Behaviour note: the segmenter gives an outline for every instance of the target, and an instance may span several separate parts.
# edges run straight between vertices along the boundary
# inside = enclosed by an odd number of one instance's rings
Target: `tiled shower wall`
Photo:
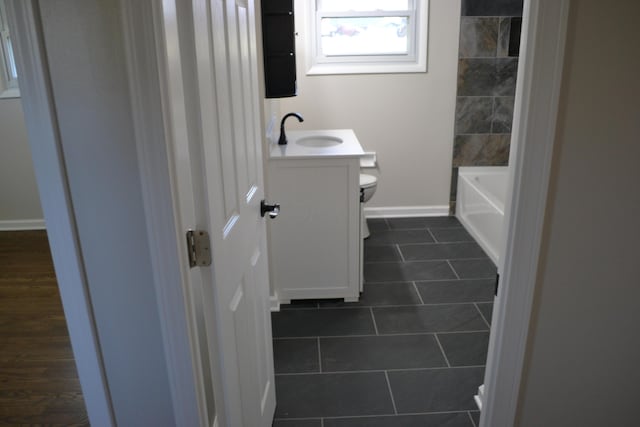
[[[457,94],[450,208],[452,215],[455,211],[458,170],[459,166],[500,166],[508,163],[518,57],[523,0],[462,0],[462,9],[459,56]]]

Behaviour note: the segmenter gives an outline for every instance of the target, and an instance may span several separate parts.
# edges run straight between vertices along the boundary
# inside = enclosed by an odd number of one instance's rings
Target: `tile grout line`
[[[496,19],[494,18],[496,22],[497,26],[497,32],[495,42],[496,40],[495,51],[494,53],[496,58],[499,58],[501,41],[502,38],[500,28],[501,30],[501,21],[503,21],[499,18]],[[493,126],[491,126],[491,131],[493,130]],[[493,119],[493,114],[492,117]]]
[[[469,411],[467,411],[467,413],[474,427],[478,427],[477,426],[472,416],[471,417],[471,412]]]
[[[442,345],[438,337],[437,333],[433,333],[434,337],[442,353],[446,363],[447,363],[447,367],[451,368],[452,367],[450,363]]]
[[[319,372],[322,373],[322,363],[321,354],[320,341],[320,337],[318,336],[317,338],[318,354]]]
[[[487,256],[483,257],[477,257],[455,258],[442,258],[420,259],[406,261],[402,261],[407,263],[428,262],[446,261],[447,260],[452,259],[455,261],[470,261],[487,260],[491,259]],[[363,263],[368,265],[375,264],[388,264],[399,263],[399,261],[368,261]],[[438,243],[439,246],[443,243]],[[431,245],[435,245],[432,242]]]
[[[378,330],[377,325],[373,311],[373,307],[369,307],[369,309],[372,319],[374,327],[375,333],[376,336],[380,335]]]
[[[382,218],[386,226],[386,229],[389,230],[391,229],[390,225],[387,220],[387,218]]]
[[[464,365],[460,366],[440,366],[421,368],[396,368],[380,369],[376,370],[372,369],[358,370],[331,371],[319,372],[295,372],[274,374],[277,377],[295,376],[304,375],[318,375],[341,374],[355,374],[370,373],[393,372],[413,372],[424,371],[445,370],[449,369],[453,370],[476,369],[485,369],[487,365]]]
[[[448,282],[465,281],[469,280],[473,281],[490,280],[495,280],[495,276],[490,277],[480,278],[456,279],[447,278],[439,279],[419,279],[414,281],[419,282],[426,282],[424,283],[433,282]],[[376,285],[376,284],[399,283],[406,283],[410,281],[404,280],[391,280],[387,281],[369,281],[365,284],[372,284]],[[295,310],[292,308],[287,308],[283,311],[291,310]],[[302,307],[297,309],[303,309]]]
[[[462,280],[455,269],[451,263],[449,259],[446,260],[446,261],[450,268],[451,268],[455,275],[458,280]]]
[[[384,372],[386,381],[392,404],[394,410],[394,414],[396,414],[397,416],[398,413],[395,401],[389,379],[388,372],[385,370]]]
[[[491,325],[485,317],[481,310],[479,308],[476,302],[473,303],[473,304],[483,320],[487,325],[490,329],[491,327]]]
[[[376,305],[343,306],[332,306],[317,308],[310,308],[288,309],[284,310],[285,312],[294,311],[311,311],[313,310],[318,311],[341,310],[360,310],[368,308],[389,308],[408,307],[421,305],[430,306],[455,305],[474,304],[474,301],[469,301],[467,302],[451,302],[435,303],[413,304],[398,304]],[[493,301],[478,301],[478,303],[490,303]],[[413,283],[411,282],[386,282],[389,283]],[[487,278],[482,280],[488,280]],[[377,283],[373,283],[375,286]]]
[[[400,255],[400,257],[402,262],[406,262],[406,260],[400,248],[400,244],[396,243],[395,245]]]
[[[460,57],[457,59],[470,60],[514,60],[514,61],[519,59],[519,57],[513,56],[469,56],[467,57]],[[495,96],[503,97],[507,97],[512,95],[460,95],[456,98],[463,97],[471,97],[475,98],[480,97],[497,97]]]
[[[435,244],[436,243],[442,243],[438,241],[433,233],[432,233],[430,228],[427,228],[427,231],[432,238]]]
[[[489,98],[494,97],[494,96],[494,95],[460,95],[461,96],[457,96],[457,98]],[[500,57],[496,58],[488,57],[467,57],[465,58],[458,58],[461,59],[493,59],[510,58],[514,58],[518,59],[515,57]],[[495,96],[496,97],[509,98],[514,98],[514,95],[495,95]],[[459,135],[477,135],[475,134],[483,135],[483,133],[463,133],[461,134],[456,134]]]
[[[509,135],[512,133],[506,132],[493,132],[489,133],[459,133],[455,135],[458,136],[466,136],[481,135],[487,135],[485,136],[493,135]],[[507,96],[504,97],[507,98]],[[503,96],[498,96],[501,97]],[[458,228],[460,227],[455,227]]]
[[[370,414],[364,415],[347,415],[337,416],[315,417],[300,417],[282,418],[274,417],[274,420],[282,421],[283,420],[289,421],[300,420],[316,420],[320,419],[329,420],[333,419],[334,420],[360,419],[367,418],[374,418],[378,417],[382,418],[386,417],[391,418],[396,418],[396,414],[380,414],[378,415]],[[463,414],[471,412],[467,410],[458,410],[456,411],[441,411],[419,412],[405,412],[397,414],[399,416],[434,415],[435,414]]]
[[[378,230],[373,230],[377,232],[384,231],[415,231],[420,230],[439,229],[437,230],[446,229],[464,229],[464,227],[461,223],[460,225],[430,226],[415,227],[395,228],[391,228],[390,225],[388,229]],[[460,135],[487,135],[485,134],[478,134],[473,133],[469,134],[457,134]]]
[[[417,281],[412,281],[413,286],[415,290],[418,295],[419,299],[421,303],[421,305],[425,305],[424,301],[417,287],[416,282]]]
[[[449,245],[467,245],[471,244],[475,247],[476,245],[481,248],[477,242],[469,240],[470,241],[462,241],[440,242],[435,241],[433,242],[417,242],[395,243],[400,244],[407,246],[417,246],[421,245],[426,246]],[[386,246],[382,244],[377,245],[370,245],[374,247]]]
[[[324,427],[324,418],[320,418],[321,424],[321,426],[319,427]]]
[[[491,114],[490,133],[493,134],[494,121],[495,117],[496,99],[496,98],[494,95],[492,98],[492,107]],[[498,43],[496,43],[496,54],[497,56]]]
[[[416,332],[394,333],[388,333],[376,335],[372,334],[363,334],[341,335],[324,335],[320,338],[339,338],[372,337],[379,336],[383,337],[388,336],[406,336],[427,335],[436,333],[445,334],[455,334],[472,333],[487,332],[487,329],[483,329],[481,330],[474,330],[452,331],[426,331]],[[287,336],[285,337],[274,337],[273,340],[280,340],[303,339],[314,339],[319,336]]]

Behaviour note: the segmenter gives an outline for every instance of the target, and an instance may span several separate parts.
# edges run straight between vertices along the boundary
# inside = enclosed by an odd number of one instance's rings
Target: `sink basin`
[[[303,146],[310,147],[326,147],[335,146],[340,144],[344,141],[342,139],[337,137],[324,135],[315,135],[313,136],[309,136],[298,139],[295,143]]]
[[[364,153],[360,144],[355,134],[352,129],[316,129],[314,130],[291,130],[287,135],[289,142],[287,145],[277,145],[274,143],[270,150],[270,159],[334,158],[361,157]]]

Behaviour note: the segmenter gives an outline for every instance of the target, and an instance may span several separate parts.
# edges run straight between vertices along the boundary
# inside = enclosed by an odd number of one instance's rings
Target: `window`
[[[19,97],[17,71],[7,22],[7,16],[4,1],[0,0],[0,98]]]
[[[308,44],[307,48],[308,74],[402,73],[426,71],[428,7],[428,0],[307,0],[313,4],[313,10],[308,14]]]

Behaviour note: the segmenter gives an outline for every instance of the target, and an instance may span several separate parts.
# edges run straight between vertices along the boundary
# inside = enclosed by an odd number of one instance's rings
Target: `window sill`
[[[320,64],[315,64],[308,68],[306,75],[329,75],[352,74],[383,74],[406,73],[426,73],[427,69],[426,64],[414,63],[405,64],[395,63],[324,63]]]
[[[0,99],[5,99],[20,98],[20,92],[18,88],[11,88],[0,92]]]

